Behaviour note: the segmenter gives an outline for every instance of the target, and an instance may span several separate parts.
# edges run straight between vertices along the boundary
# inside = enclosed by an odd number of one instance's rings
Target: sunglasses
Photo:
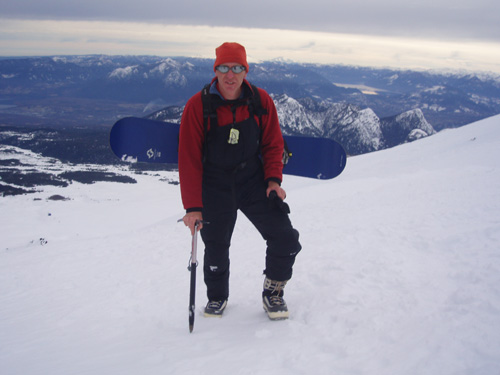
[[[238,74],[246,70],[246,69],[244,66],[238,65],[230,67],[225,65],[220,65],[215,68],[215,69],[221,73],[223,73],[224,74],[229,72],[230,69],[233,73]]]

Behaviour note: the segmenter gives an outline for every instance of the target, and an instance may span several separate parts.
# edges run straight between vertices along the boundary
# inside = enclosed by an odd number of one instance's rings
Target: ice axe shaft
[[[192,244],[190,264],[188,268],[191,274],[190,277],[190,285],[189,308],[189,329],[190,333],[193,331],[195,315],[195,306],[196,284],[196,279],[197,257],[197,242],[199,222],[197,221],[195,224],[195,229],[194,233],[192,237]]]

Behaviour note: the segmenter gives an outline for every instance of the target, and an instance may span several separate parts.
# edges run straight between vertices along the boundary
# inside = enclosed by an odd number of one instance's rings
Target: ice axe
[[[189,308],[189,330],[191,334],[194,328],[195,312],[195,306],[196,284],[196,269],[198,264],[197,257],[197,247],[198,229],[200,224],[208,224],[208,222],[197,220],[195,224],[194,232],[192,236],[192,244],[191,255],[188,267],[188,269],[190,272],[190,285]]]

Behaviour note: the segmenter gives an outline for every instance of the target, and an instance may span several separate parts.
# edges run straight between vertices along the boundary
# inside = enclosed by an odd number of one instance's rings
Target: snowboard
[[[110,146],[115,155],[125,162],[169,163],[175,165],[178,161],[178,143],[180,124],[158,121],[145,118],[127,117],[116,122],[113,126],[110,133]],[[291,175],[321,179],[331,179],[339,175],[344,170],[346,163],[346,153],[340,144],[331,139],[299,136],[284,136],[287,145],[291,156],[283,169],[283,173]]]

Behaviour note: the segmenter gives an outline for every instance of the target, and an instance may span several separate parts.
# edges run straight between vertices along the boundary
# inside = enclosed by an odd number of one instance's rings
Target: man
[[[274,103],[265,91],[249,84],[246,78],[249,68],[244,47],[236,43],[224,43],[216,49],[216,59],[214,65],[215,77],[209,87],[196,94],[187,102],[181,121],[179,147],[179,170],[182,200],[186,213],[183,220],[193,234],[197,222],[205,245],[204,266],[204,278],[207,288],[208,303],[205,308],[205,316],[221,318],[229,296],[229,248],[238,210],[245,214],[267,242],[265,278],[262,297],[264,308],[271,319],[288,319],[288,308],[283,298],[284,286],[291,277],[295,257],[302,248],[298,240],[299,234],[292,226],[287,213],[288,206],[281,201],[286,197],[285,191],[281,188],[284,144]],[[245,251],[256,251],[250,248]]]

